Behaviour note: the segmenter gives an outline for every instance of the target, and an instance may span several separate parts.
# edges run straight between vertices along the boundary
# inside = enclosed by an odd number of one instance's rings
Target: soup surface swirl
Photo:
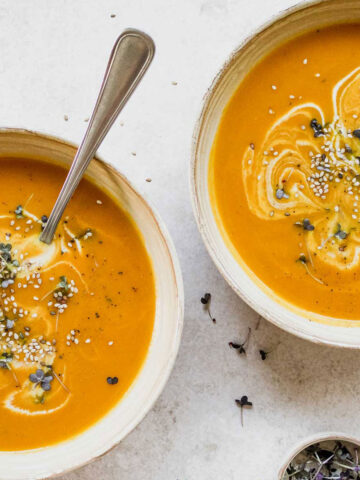
[[[209,183],[215,215],[223,233],[230,246],[264,286],[286,302],[298,308],[326,316],[344,319],[360,319],[360,309],[357,299],[359,289],[360,253],[360,56],[353,47],[360,38],[360,25],[345,24],[332,26],[302,35],[277,48],[257,64],[241,83],[224,111],[212,150],[209,171]]]

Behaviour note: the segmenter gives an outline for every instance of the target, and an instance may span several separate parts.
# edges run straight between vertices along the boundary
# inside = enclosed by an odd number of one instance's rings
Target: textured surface
[[[240,357],[227,346],[228,341],[244,339],[248,326],[255,327],[258,318],[227,286],[207,255],[193,219],[188,188],[188,165],[192,130],[204,92],[230,52],[252,28],[267,20],[271,15],[296,2],[288,0],[142,0],[57,0],[2,0],[0,4],[0,125],[42,130],[76,141],[80,140],[97,93],[110,49],[117,35],[127,26],[142,28],[153,36],[157,45],[156,58],[143,83],[100,149],[103,157],[121,169],[158,209],[167,224],[175,242],[183,269],[186,299],[184,335],[177,363],[167,386],[153,409],[137,429],[119,446],[99,461],[63,477],[62,480],[151,480],[210,480],[227,479],[273,480],[283,455],[305,435],[331,429],[356,435],[360,426],[358,411],[360,353],[320,347],[295,338],[262,321],[252,337],[247,356]],[[200,297],[206,290],[213,293],[212,310],[218,321],[215,326],[201,308]],[[244,429],[240,423],[240,413],[233,399],[247,393],[255,408],[244,412]],[[273,351],[264,363],[260,358],[258,348]]]

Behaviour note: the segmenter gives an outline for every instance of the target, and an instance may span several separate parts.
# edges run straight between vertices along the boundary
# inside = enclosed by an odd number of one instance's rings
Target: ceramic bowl
[[[144,364],[129,390],[117,405],[99,421],[82,433],[71,439],[49,447],[26,451],[12,452],[0,452],[0,479],[5,480],[41,479],[57,476],[87,463],[99,457],[120,442],[143,418],[152,406],[164,387],[174,363],[180,342],[183,320],[183,289],[180,269],[175,250],[167,230],[159,217],[128,181],[112,167],[98,158],[94,158],[88,168],[86,176],[112,196],[131,216],[142,235],[154,269],[156,288],[156,311],[154,329],[149,350]],[[68,167],[75,155],[76,147],[60,139],[30,131],[9,129],[0,129],[0,157],[23,157],[54,162]]]
[[[360,22],[360,2],[356,0],[324,0],[326,1],[303,2],[298,6],[288,10],[268,23],[249,37],[239,48],[234,51],[214,80],[204,99],[202,110],[194,131],[192,157],[190,176],[194,212],[202,237],[211,256],[222,275],[239,296],[263,317],[285,330],[298,336],[315,342],[344,347],[360,348],[360,321],[351,321],[325,317],[301,310],[279,298],[259,281],[236,255],[235,250],[217,222],[210,200],[208,184],[208,171],[210,152],[223,110],[244,77],[261,58],[278,46],[297,35],[309,30],[340,22]]]
[[[281,467],[279,471],[278,480],[282,480],[283,476],[284,475],[289,464],[301,451],[313,444],[328,441],[339,440],[343,442],[347,442],[353,444],[358,447],[360,447],[360,438],[355,438],[346,434],[342,433],[328,432],[324,433],[310,436],[303,440],[294,448],[292,450],[283,462]]]

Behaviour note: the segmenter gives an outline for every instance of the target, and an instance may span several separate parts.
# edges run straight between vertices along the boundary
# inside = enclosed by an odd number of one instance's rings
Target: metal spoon
[[[111,54],[96,104],[94,109],[85,135],[78,149],[66,179],[43,231],[40,237],[41,242],[50,244],[53,238],[55,230],[68,203],[79,183],[90,161],[120,112],[130,97],[146,71],[152,60],[155,52],[155,46],[153,40],[146,34],[137,30],[131,29],[124,31],[116,41]]]

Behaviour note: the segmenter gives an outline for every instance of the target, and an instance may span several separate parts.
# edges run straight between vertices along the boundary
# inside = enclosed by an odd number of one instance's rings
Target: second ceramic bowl
[[[261,315],[283,329],[298,336],[315,342],[344,347],[360,348],[360,321],[353,321],[322,317],[292,308],[276,296],[265,292],[261,285],[236,258],[217,222],[211,205],[208,181],[208,173],[210,153],[218,126],[224,109],[241,81],[257,62],[268,53],[286,41],[306,31],[341,22],[360,22],[360,5],[358,0],[324,0],[326,1],[304,2],[272,20],[248,38],[230,57],[215,79],[205,98],[202,110],[194,132],[191,171],[192,200],[196,219],[204,241],[212,258],[223,276],[242,299]]]

